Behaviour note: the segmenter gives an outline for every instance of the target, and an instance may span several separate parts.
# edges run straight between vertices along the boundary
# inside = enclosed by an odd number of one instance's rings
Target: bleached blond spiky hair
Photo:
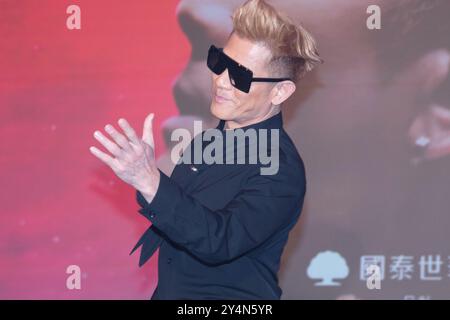
[[[232,15],[233,25],[233,29],[230,35],[235,34],[242,38],[261,44],[268,48],[272,54],[271,58],[268,65],[268,69],[272,76],[281,77],[289,77],[295,82],[301,78],[318,64],[325,62],[319,57],[315,39],[302,25],[294,23],[289,16],[277,10],[263,0],[248,0],[234,11]]]

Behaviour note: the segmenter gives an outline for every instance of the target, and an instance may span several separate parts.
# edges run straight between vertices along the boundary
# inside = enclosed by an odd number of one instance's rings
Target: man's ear
[[[273,87],[272,92],[272,99],[271,101],[273,105],[279,105],[289,98],[295,91],[296,90],[296,86],[294,82],[289,80],[288,80],[278,83]]]

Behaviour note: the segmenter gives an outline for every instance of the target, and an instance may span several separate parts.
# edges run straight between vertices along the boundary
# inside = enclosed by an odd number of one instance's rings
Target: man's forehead
[[[233,41],[231,37],[229,42],[225,46],[223,50],[224,53],[237,62],[253,71],[261,70],[268,58],[269,54],[268,50],[261,45],[256,44],[246,41],[238,40],[240,41]]]

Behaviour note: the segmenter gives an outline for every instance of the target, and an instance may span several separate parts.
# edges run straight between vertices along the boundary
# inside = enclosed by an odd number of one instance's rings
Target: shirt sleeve
[[[162,172],[158,189],[152,201],[149,204],[138,190],[137,199],[142,208],[138,211],[148,218],[156,228],[164,233],[168,238],[184,248],[204,263],[220,264],[234,259],[257,247],[279,230],[284,227],[300,214],[306,189],[306,181],[304,171],[289,172],[280,168],[279,172],[275,175],[264,175],[256,174],[248,179],[239,194],[222,209],[213,211],[203,205]]]

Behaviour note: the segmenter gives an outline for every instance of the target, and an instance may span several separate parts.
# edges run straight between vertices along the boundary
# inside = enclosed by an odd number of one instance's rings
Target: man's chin
[[[233,113],[228,107],[227,110],[224,110],[224,107],[215,103],[216,102],[212,102],[210,109],[212,115],[217,118],[221,120],[225,120],[225,121],[234,119],[233,118]]]

